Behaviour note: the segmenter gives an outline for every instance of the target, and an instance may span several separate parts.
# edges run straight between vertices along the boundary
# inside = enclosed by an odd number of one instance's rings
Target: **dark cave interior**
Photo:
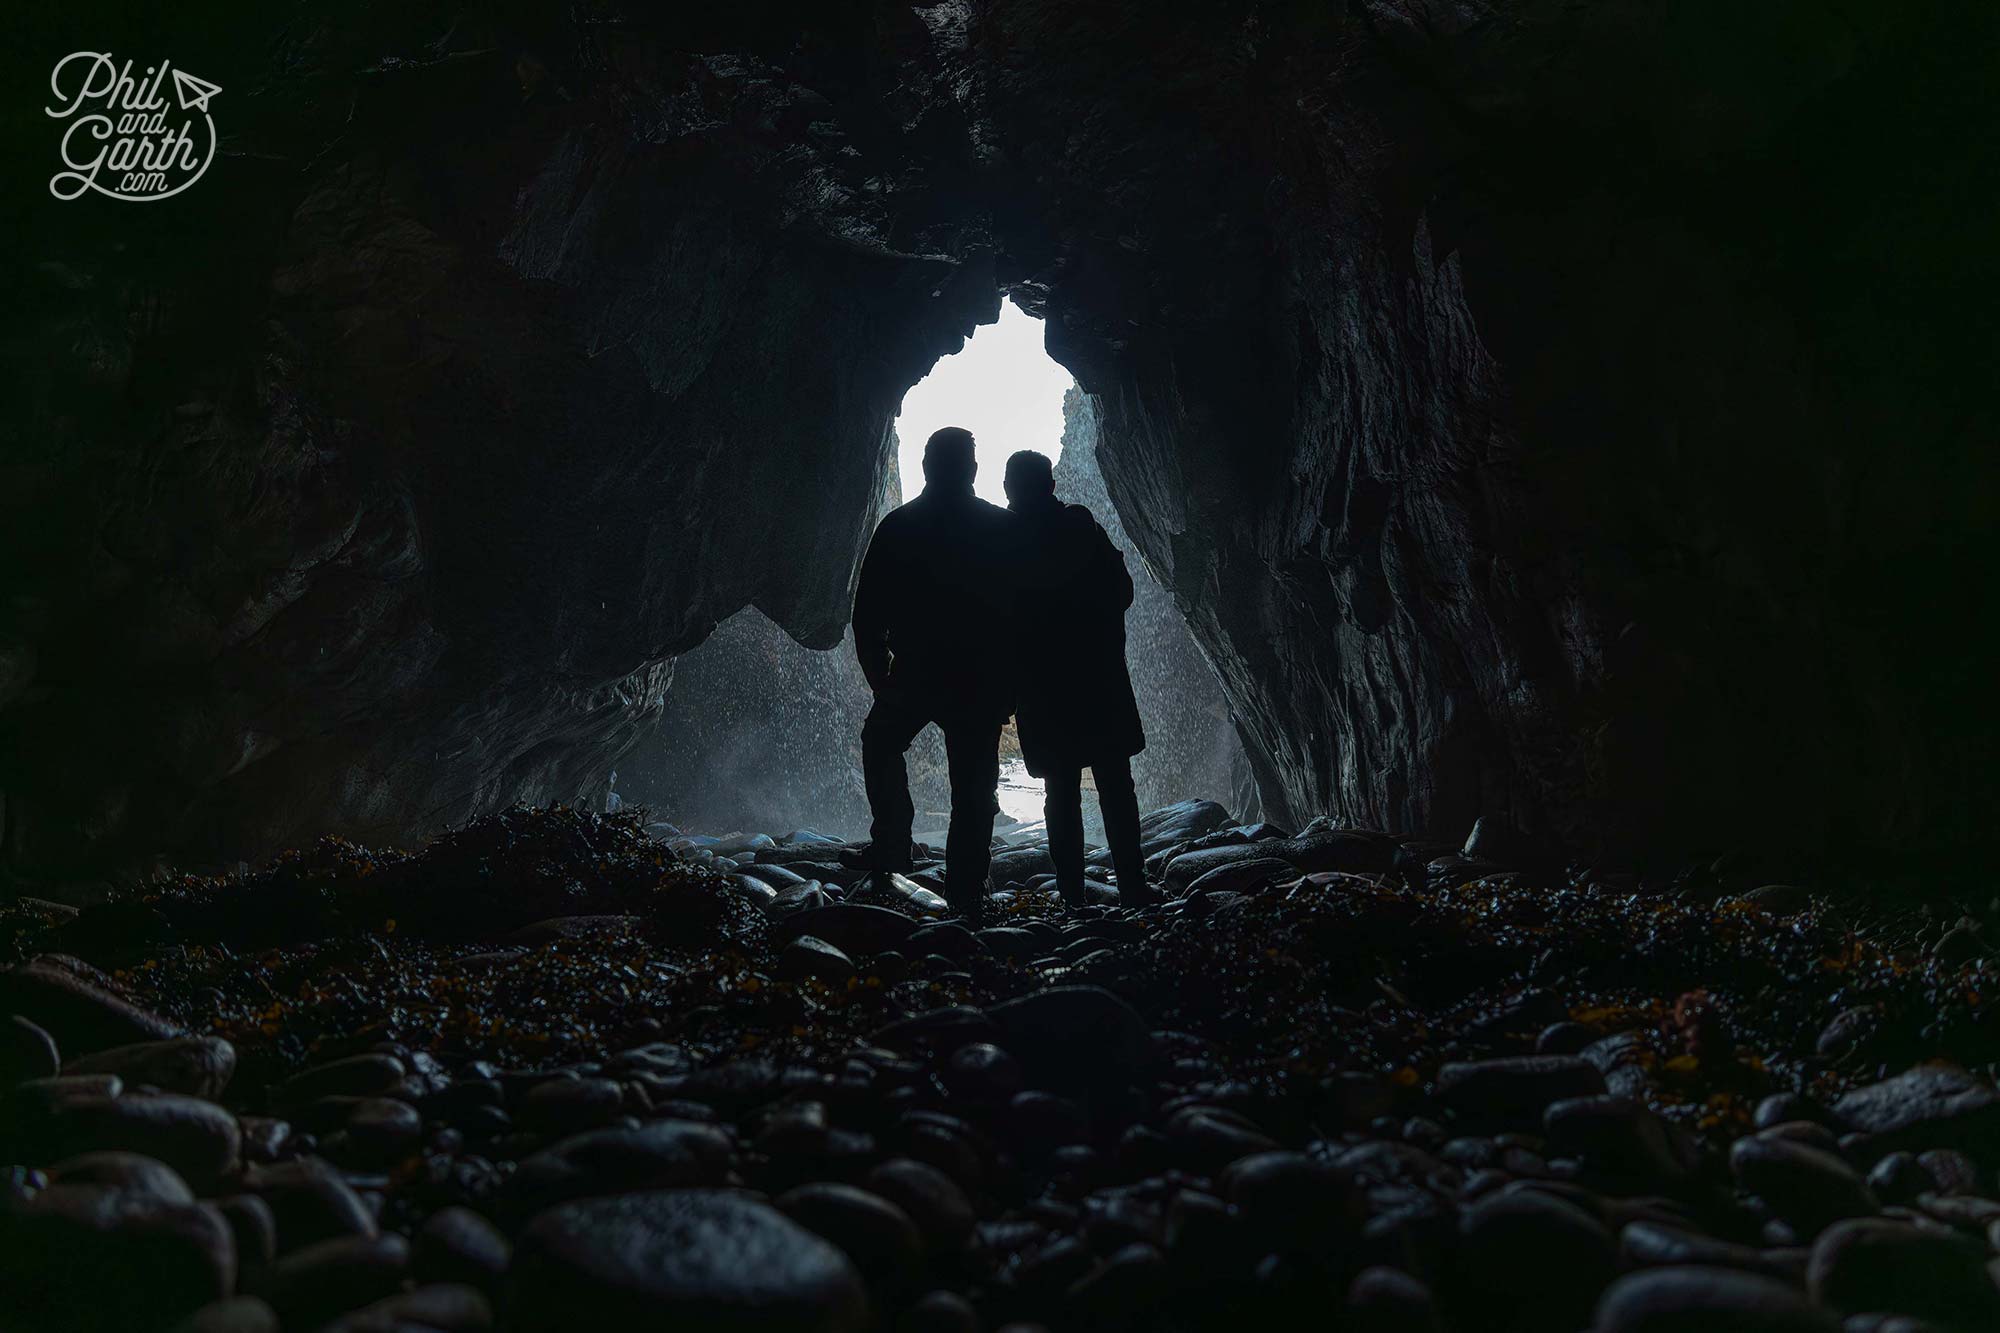
[[[244,17],[212,62],[245,70],[226,174],[142,229],[104,211],[29,208],[7,337],[24,389],[13,408],[5,736],[32,781],[7,784],[7,868],[29,879],[265,854],[328,830],[404,841],[515,800],[577,799],[664,699],[670,660],[747,604],[814,648],[836,643],[899,395],[1009,295],[1048,321],[1048,348],[1095,401],[1108,495],[1225,682],[1268,812],[1457,840],[1484,813],[1592,857],[1671,858],[1781,842],[1788,853],[1952,855],[1978,841],[1991,795],[1992,712],[1948,571],[1986,569],[1993,267],[1974,232],[1994,171],[1974,41],[1936,43],[1928,18],[1779,5],[1748,28],[1613,6],[1597,18],[1324,16],[1311,6],[1195,7],[1135,39],[1126,10],[1013,4],[798,12],[753,4],[707,19],[521,4],[478,14],[419,4],[338,22]]]
[[[609,1327],[1203,1329],[1324,1309],[1353,1329],[1992,1328],[2000,1228],[2000,909],[1984,876],[1999,753],[1991,670],[2000,156],[1992,78],[2000,11],[1973,2],[1869,3],[976,0],[665,6],[626,0],[222,4],[35,6],[10,19],[6,86],[39,94],[63,51],[161,51],[218,82],[216,166],[184,196],[137,209],[43,192],[54,136],[32,94],[0,113],[0,133],[31,179],[6,200],[0,449],[0,1154],[12,1167],[0,1236],[25,1328],[546,1330],[598,1315]],[[1007,300],[1039,319],[1090,430],[1101,503],[1212,671],[1245,761],[1242,782],[1150,813],[1145,850],[1169,902],[1060,911],[1038,846],[1001,844],[985,928],[943,920],[937,867],[871,878],[813,837],[694,841],[605,810],[607,774],[662,734],[682,660],[749,608],[792,647],[835,649],[891,469],[898,404]]]

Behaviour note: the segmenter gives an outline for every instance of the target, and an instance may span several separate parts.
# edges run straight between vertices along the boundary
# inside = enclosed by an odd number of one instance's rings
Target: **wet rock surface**
[[[518,809],[404,856],[333,843],[227,882],[180,878],[80,916],[19,907],[0,915],[18,970],[85,976],[124,1027],[186,1034],[71,1051],[56,1042],[73,989],[19,986],[0,1235],[15,1329],[568,1330],[593,1317],[609,1328],[1211,1330],[1335,1318],[1356,1329],[1835,1330],[1863,1318],[1972,1330],[1999,1318],[2000,1156],[1992,1140],[1991,964],[1855,934],[1815,895],[1778,929],[1766,912],[1633,884],[1510,873],[1463,881],[1423,868],[1370,875],[1291,868],[1283,828],[1235,829],[1225,809],[1189,804],[1148,815],[1148,854],[1167,867],[1201,843],[1269,849],[1288,871],[1218,896],[1179,876],[1159,906],[1062,908],[1050,890],[1009,881],[976,932],[903,896],[897,909],[828,854],[816,907],[756,895],[716,860],[805,864],[789,839],[650,838],[633,818]],[[1879,1017],[1884,1064],[1855,1069],[1820,1049],[1827,1015],[1862,1004]],[[570,923],[512,946],[522,920]]]
[[[536,1333],[566,1333],[582,1313],[634,1327],[796,1330],[800,1333],[842,1333],[864,1327],[868,1299],[859,1274],[838,1248],[795,1224],[769,1205],[726,1191],[686,1190],[638,1193],[561,1205],[539,1214],[523,1233],[506,1276],[508,1327]]]

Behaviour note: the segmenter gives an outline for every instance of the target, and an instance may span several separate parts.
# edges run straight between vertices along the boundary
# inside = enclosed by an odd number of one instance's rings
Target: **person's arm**
[[[888,544],[879,525],[864,558],[857,584],[852,617],[856,654],[864,676],[872,690],[879,693],[887,684],[891,659],[886,611],[891,591],[884,586],[889,577],[890,558],[884,549]]]

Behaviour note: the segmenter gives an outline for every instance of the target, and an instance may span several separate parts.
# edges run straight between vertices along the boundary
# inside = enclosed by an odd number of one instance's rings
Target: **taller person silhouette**
[[[857,656],[874,698],[862,735],[864,777],[873,821],[866,863],[876,869],[907,870],[911,865],[914,810],[908,785],[905,751],[925,725],[936,722],[945,736],[951,792],[951,814],[946,853],[946,898],[960,914],[976,917],[984,906],[999,770],[998,741],[1014,700],[1005,625],[1012,605],[1013,520],[1008,512],[975,496],[974,437],[961,427],[946,427],[929,436],[923,455],[924,490],[880,521],[861,568],[853,614]]]
[[[1058,888],[1065,902],[1076,906],[1085,900],[1081,771],[1089,766],[1098,793],[1121,901],[1130,906],[1151,901],[1141,848],[1138,805],[1129,761],[1146,743],[1125,659],[1124,614],[1133,602],[1133,584],[1122,555],[1087,508],[1056,499],[1051,460],[1036,451],[1020,451],[1008,458],[1004,481],[1010,511],[1018,521],[1016,583],[1021,610],[1015,647],[1018,677],[1017,726],[1025,765],[1045,783],[1045,817]]]

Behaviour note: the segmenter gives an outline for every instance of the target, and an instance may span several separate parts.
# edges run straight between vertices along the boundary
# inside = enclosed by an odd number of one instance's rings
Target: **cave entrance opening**
[[[849,630],[834,650],[805,648],[753,606],[725,620],[705,642],[678,658],[660,728],[619,762],[621,800],[640,804],[689,833],[783,832],[804,826],[841,837],[865,837],[868,821],[858,742],[871,697],[860,671]],[[1042,321],[1003,301],[997,322],[977,327],[959,352],[943,357],[905,395],[893,428],[892,464],[876,517],[921,491],[923,446],[930,433],[946,425],[963,426],[976,436],[977,494],[1004,506],[1003,468],[1010,453],[1032,447],[1060,463],[1067,411],[1081,399],[1070,373],[1045,354]],[[929,726],[910,748],[908,766],[920,840],[942,844],[948,820],[949,783],[941,733]],[[1027,835],[1042,819],[1042,784],[1025,771],[1010,722],[1003,740],[1000,836]]]
[[[958,353],[944,357],[906,393],[894,425],[892,466],[878,505],[883,513],[920,491],[923,443],[936,428],[955,424],[974,432],[979,469],[974,488],[983,498],[1004,505],[1004,461],[1018,449],[1037,449],[1055,462],[1058,495],[1090,508],[1126,555],[1138,589],[1127,620],[1128,654],[1149,745],[1133,765],[1143,806],[1208,795],[1225,801],[1245,770],[1238,741],[1217,681],[1167,594],[1153,581],[1119,521],[1096,467],[1098,423],[1094,404],[1043,348],[1043,322],[1007,302],[996,323],[979,326]],[[868,821],[858,742],[871,699],[848,635],[831,651],[805,648],[754,607],[723,622],[705,642],[678,658],[660,726],[619,762],[621,796],[690,833],[783,832],[804,827],[841,837],[865,837]],[[949,789],[942,736],[933,726],[920,735],[907,757],[920,840],[942,844],[948,819]],[[1031,839],[1042,825],[1042,785],[1022,765],[1011,725],[1003,736],[1000,837]],[[1094,793],[1085,789],[1086,826],[1093,843],[1103,840]]]
[[[973,432],[978,468],[974,491],[994,504],[1006,504],[1002,482],[1006,458],[1020,449],[1035,449],[1059,463],[1064,441],[1064,398],[1075,386],[1071,375],[1043,350],[1043,322],[1004,302],[997,323],[979,327],[960,352],[941,358],[925,377],[906,392],[895,424],[900,501],[912,498],[922,489],[921,458],[928,435],[945,426],[961,426]]]
[[[1065,397],[1076,389],[1071,374],[1047,355],[1043,345],[1043,324],[1010,302],[1003,302],[997,323],[978,328],[960,352],[941,358],[929,373],[906,393],[896,420],[898,502],[913,498],[923,487],[921,464],[925,443],[934,430],[957,425],[973,432],[978,469],[974,492],[994,504],[1006,505],[1002,482],[1006,458],[1019,450],[1034,449],[1060,464],[1065,432]],[[1001,783],[998,798],[1002,816],[1033,825],[1042,819],[1043,783],[1027,772],[1012,722],[1003,730]],[[1086,791],[1086,829],[1099,827],[1093,793]]]

